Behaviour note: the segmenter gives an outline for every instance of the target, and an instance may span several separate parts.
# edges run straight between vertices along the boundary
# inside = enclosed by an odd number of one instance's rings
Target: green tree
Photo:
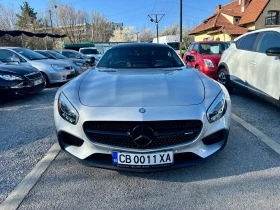
[[[30,27],[31,26],[34,30],[34,24],[37,24],[37,12],[34,12],[34,9],[30,7],[30,5],[26,1],[22,3],[24,4],[20,6],[20,13],[18,14],[16,14],[17,20],[16,24],[19,29],[29,29]]]

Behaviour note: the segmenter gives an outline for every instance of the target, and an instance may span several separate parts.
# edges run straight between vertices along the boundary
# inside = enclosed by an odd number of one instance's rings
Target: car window
[[[190,52],[192,50],[193,46],[193,44],[190,44],[188,47],[188,52]]]
[[[45,52],[39,51],[35,51],[38,53],[48,58],[53,59],[53,57],[47,53]]]
[[[200,52],[200,48],[199,44],[194,44],[194,46],[192,50],[196,50],[199,54]]]
[[[76,58],[76,54],[75,53],[66,51],[62,51],[62,54],[67,57],[70,58]]]
[[[238,40],[236,44],[237,48],[243,50],[253,51],[254,45],[257,38],[259,34],[260,33],[253,33],[255,34],[250,34]]]
[[[0,61],[5,62],[11,62],[12,60],[12,59],[16,58],[20,60],[20,62],[26,62],[26,60],[22,58],[15,53],[11,51],[3,49],[4,50],[0,50]]]
[[[48,51],[48,53],[52,56],[57,59],[67,59],[67,57],[57,52],[53,51]]]
[[[280,33],[274,32],[270,31],[272,32],[264,32],[264,33],[259,43],[257,48],[257,52],[264,53],[265,53],[267,49],[274,47],[280,47]]]
[[[97,49],[85,48],[87,49],[80,49],[80,52],[84,54],[100,54]]]
[[[228,44],[226,43],[222,43],[223,42],[219,43],[202,43],[201,46],[201,54],[210,55],[220,55],[228,48]]]
[[[14,48],[13,50],[15,51],[24,57],[30,60],[39,60],[48,59],[48,58],[34,51],[30,50],[26,48]]]
[[[160,68],[175,67],[179,67],[184,66],[181,60],[173,49],[166,47],[145,47],[147,46],[139,47],[135,47],[131,47],[113,48],[107,51],[99,62],[97,67],[114,68],[123,68],[127,69],[132,68]]]

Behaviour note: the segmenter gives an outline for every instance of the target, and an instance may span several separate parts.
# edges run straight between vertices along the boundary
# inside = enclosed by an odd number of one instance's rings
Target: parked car
[[[21,95],[33,93],[41,91],[45,88],[45,80],[43,76],[40,72],[40,71],[33,67],[16,64],[5,64],[1,62],[0,63],[0,98],[2,98],[13,95]]]
[[[134,43],[114,46],[105,53],[97,65],[96,70],[91,70],[60,88],[55,96],[54,109],[55,124],[58,136],[58,141],[62,149],[82,163],[92,166],[121,170],[145,171],[179,167],[193,164],[195,161],[205,159],[225,147],[230,127],[231,113],[231,103],[229,95],[225,87],[196,70],[185,65],[173,49],[167,45],[148,43]]]
[[[225,52],[223,55],[218,68],[218,81],[226,86],[230,90],[234,87],[239,87],[244,88],[257,95],[279,106],[280,106],[280,27],[278,28],[271,28],[253,31],[241,36],[236,39]]]
[[[227,49],[229,45],[225,42],[211,41],[203,41],[199,42],[194,42],[190,44],[187,51],[184,55],[183,58],[184,62],[191,66],[192,67],[196,68],[203,73],[210,77],[214,79],[217,79],[217,67],[223,52]],[[190,55],[194,57],[191,61],[191,62],[187,61],[187,55]]]
[[[8,62],[12,61],[17,62],[23,65],[32,66],[38,69],[42,74],[45,78],[47,86],[50,84],[64,82],[71,80],[75,75],[75,71],[73,67],[65,62],[53,60],[46,57],[38,53],[26,48],[14,47],[0,47],[0,61],[4,62]]]
[[[83,47],[85,48],[80,48],[79,51],[80,52],[89,57],[95,57],[95,62],[97,63],[100,59],[102,56],[100,52],[98,51],[96,47]]]
[[[65,57],[70,58],[80,59],[86,61],[90,66],[94,66],[95,64],[95,57],[93,56],[89,57],[77,51],[73,50],[63,50],[59,51],[56,52],[58,52],[65,56]]]
[[[75,70],[76,75],[78,75],[85,71],[89,68],[89,66],[86,61],[80,59],[68,58],[59,53],[55,51],[49,50],[33,50],[38,53],[39,53],[44,56],[50,59],[59,60],[60,60],[67,63],[72,66]]]

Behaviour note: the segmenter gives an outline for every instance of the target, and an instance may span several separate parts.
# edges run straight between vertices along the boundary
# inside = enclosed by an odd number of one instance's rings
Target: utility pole
[[[164,16],[166,14],[152,14],[147,16],[150,18],[150,21],[156,23],[156,27],[157,39],[157,43],[159,43],[158,32],[158,24]],[[155,16],[155,19],[151,17],[151,16]],[[160,16],[160,18],[157,17]]]
[[[182,59],[182,43],[183,42],[182,35],[182,0],[180,0],[180,56]]]
[[[136,32],[137,40],[137,42],[141,42],[139,40],[139,33],[141,32]]]
[[[51,24],[52,36],[54,33],[52,20],[51,10],[49,8],[50,21]],[[53,44],[55,40],[54,41],[54,36],[53,39]]]

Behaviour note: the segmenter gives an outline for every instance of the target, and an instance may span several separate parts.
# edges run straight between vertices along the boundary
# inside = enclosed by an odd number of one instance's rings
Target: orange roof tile
[[[236,0],[232,2],[223,6],[222,5],[221,11],[222,13],[232,16],[239,16],[239,18],[242,14],[241,9],[241,5],[238,4],[238,0],[237,2]]]
[[[260,15],[269,2],[269,0],[251,0],[250,4],[249,5],[246,9],[242,15],[242,17],[239,23],[239,25],[242,25],[254,22],[258,19]]]

